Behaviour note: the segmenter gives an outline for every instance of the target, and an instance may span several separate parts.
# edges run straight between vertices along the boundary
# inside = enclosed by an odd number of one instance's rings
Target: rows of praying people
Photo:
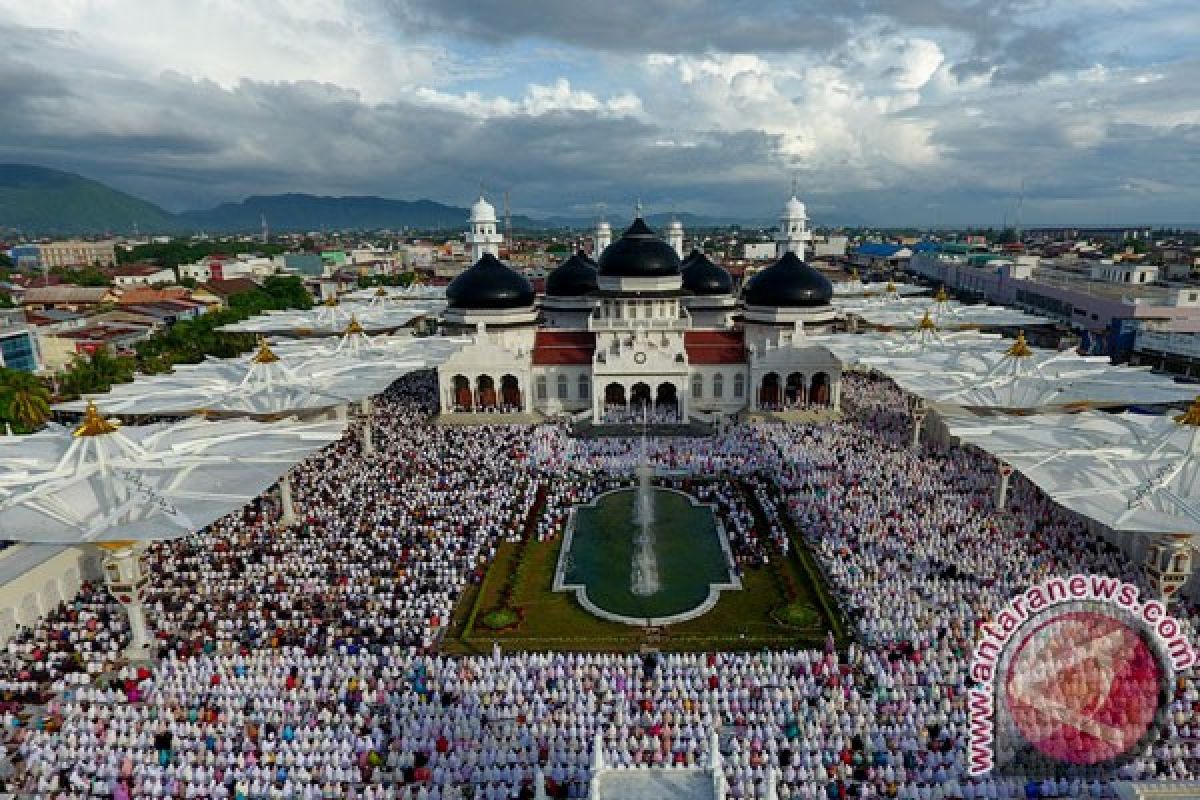
[[[532,798],[539,779],[550,797],[586,797],[597,736],[609,765],[707,765],[710,734],[719,733],[730,798],[762,798],[775,778],[782,799],[1112,797],[1112,787],[1101,781],[970,778],[966,771],[968,663],[978,627],[1016,592],[1052,574],[1094,570],[1142,583],[1132,566],[1024,481],[1015,480],[1007,513],[994,508],[995,465],[978,452],[932,445],[910,449],[912,420],[897,389],[875,379],[845,376],[842,420],[823,424],[735,425],[712,438],[651,438],[645,447],[663,482],[719,505],[742,566],[752,569],[802,535],[855,628],[853,642],[843,649],[671,654],[656,658],[605,653],[508,653],[469,657],[441,656],[437,644],[464,589],[482,578],[498,544],[524,536],[561,537],[569,508],[629,479],[642,454],[640,438],[572,439],[560,425],[461,427],[431,425],[435,385],[428,375],[401,380],[374,404],[374,454],[365,454],[352,434],[292,471],[299,523],[281,525],[277,500],[267,496],[187,540],[151,546],[149,617],[157,636],[158,658],[146,667],[121,664],[128,633],[119,607],[94,584],[9,642],[0,678],[7,750],[20,790],[44,798]],[[1179,675],[1160,737],[1122,769],[1123,777],[1184,779],[1200,776],[1200,700],[1194,671]],[[1198,610],[1175,608],[1195,626]]]

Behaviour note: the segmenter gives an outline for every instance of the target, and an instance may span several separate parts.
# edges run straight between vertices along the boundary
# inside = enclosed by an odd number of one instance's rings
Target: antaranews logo
[[[970,715],[969,773],[978,776],[996,770],[1025,776],[1083,774],[1095,777],[1103,770],[1115,768],[1145,748],[1167,704],[1174,673],[1196,663],[1196,653],[1182,627],[1158,600],[1141,600],[1136,586],[1111,577],[1079,574],[1064,578],[1051,578],[1013,598],[992,621],[982,625],[969,673],[975,684],[968,692]]]

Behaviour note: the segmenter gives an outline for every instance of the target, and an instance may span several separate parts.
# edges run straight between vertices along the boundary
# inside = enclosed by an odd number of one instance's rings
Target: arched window
[[[538,400],[544,401],[548,398],[547,384],[547,380],[545,376],[539,376],[536,380],[536,396]]]
[[[722,374],[718,373],[713,376],[712,385],[712,391],[713,397],[718,399],[723,398],[724,379]]]
[[[588,374],[580,374],[578,381],[578,400],[585,401],[590,398],[590,380]]]
[[[698,399],[702,397],[703,391],[703,377],[700,375],[695,375],[692,380],[692,397]]]
[[[740,373],[736,375],[735,374],[733,392],[734,390],[734,397],[740,399],[744,397],[745,393],[745,376]]]
[[[566,375],[560,374],[557,379],[557,399],[564,400],[568,399],[568,379]]]

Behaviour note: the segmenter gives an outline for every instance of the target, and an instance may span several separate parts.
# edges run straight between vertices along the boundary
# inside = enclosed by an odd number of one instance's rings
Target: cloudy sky
[[[77,171],[177,210],[265,193],[375,194],[467,204],[481,181],[494,195],[509,189],[514,210],[537,215],[591,215],[603,204],[613,221],[623,220],[639,196],[650,211],[676,210],[741,217],[773,217],[795,179],[815,221],[939,225],[1012,221],[1024,186],[1023,221],[1034,223],[1200,223],[1200,2],[1174,0],[508,0],[0,0],[0,159]]]

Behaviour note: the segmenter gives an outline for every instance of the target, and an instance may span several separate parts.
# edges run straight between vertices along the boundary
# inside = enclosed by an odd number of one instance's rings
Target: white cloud
[[[608,116],[635,116],[642,110],[641,100],[632,92],[624,92],[602,100],[591,92],[573,89],[567,79],[559,78],[551,85],[528,84],[525,96],[515,100],[502,96],[486,97],[478,92],[449,93],[423,86],[415,91],[414,98],[423,104],[476,117],[523,115],[536,116],[558,112],[582,112]]]

